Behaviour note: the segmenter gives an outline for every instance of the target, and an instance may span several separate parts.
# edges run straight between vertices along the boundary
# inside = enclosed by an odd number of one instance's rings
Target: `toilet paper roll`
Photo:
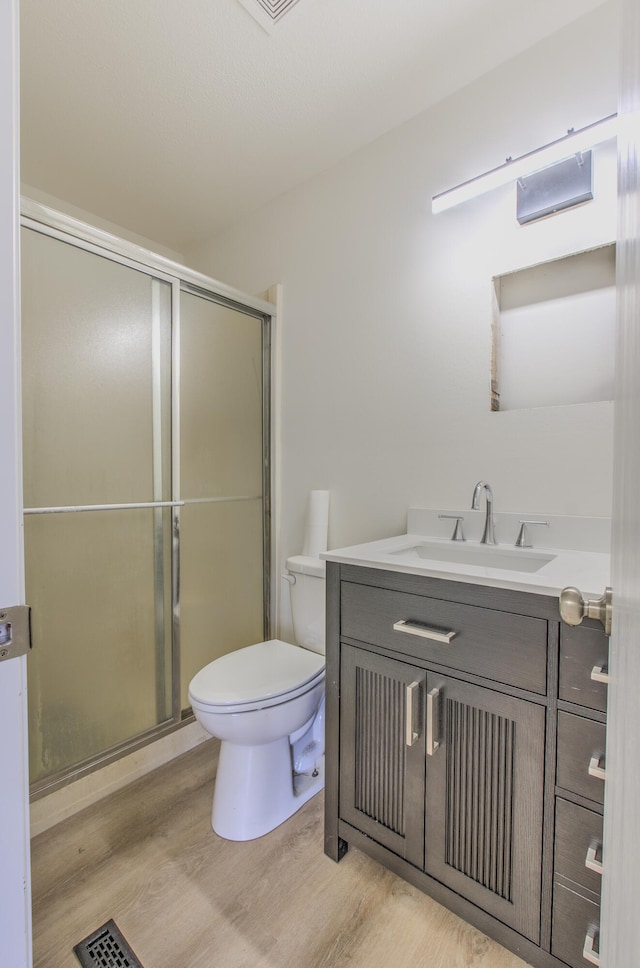
[[[310,494],[303,549],[303,555],[317,557],[328,548],[328,535],[329,491],[321,490],[312,490]]]

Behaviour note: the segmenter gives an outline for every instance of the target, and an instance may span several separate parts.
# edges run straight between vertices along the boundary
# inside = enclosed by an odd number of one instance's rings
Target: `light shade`
[[[503,164],[437,195],[432,197],[432,212],[436,214],[479,195],[529,174],[533,171],[548,166],[617,136],[618,116],[614,114],[575,131],[572,130],[562,137],[544,146],[513,159],[509,159]]]

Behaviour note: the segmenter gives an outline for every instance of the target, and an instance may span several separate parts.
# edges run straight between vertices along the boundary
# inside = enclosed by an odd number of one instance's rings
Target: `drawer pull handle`
[[[589,776],[602,780],[606,780],[606,769],[601,765],[603,757],[599,755],[595,755],[591,757],[589,764],[588,771]]]
[[[583,959],[591,964],[598,966],[600,965],[599,951],[596,948],[596,941],[598,937],[598,933],[597,930],[594,934],[588,933],[586,934],[582,955]]]
[[[440,743],[436,736],[438,731],[439,715],[439,705],[440,691],[437,687],[427,692],[427,722],[426,745],[426,754],[431,757],[439,747]]]
[[[591,677],[590,675],[592,681],[600,682],[605,684],[609,684],[610,679],[607,666],[600,665],[602,666],[594,666],[591,672]]]
[[[393,630],[409,634],[418,636],[442,643],[449,644],[457,633],[454,631],[447,631],[437,630],[417,622],[412,622],[405,620],[401,620],[393,624]]]
[[[419,704],[414,700],[420,696],[421,682],[415,681],[406,686],[406,711],[405,736],[406,746],[411,747],[418,738],[420,734],[414,729],[416,713]]]
[[[602,860],[598,858],[598,853],[601,857],[601,845],[596,846],[589,846],[586,856],[585,863],[586,868],[600,875],[603,873],[603,867]]]

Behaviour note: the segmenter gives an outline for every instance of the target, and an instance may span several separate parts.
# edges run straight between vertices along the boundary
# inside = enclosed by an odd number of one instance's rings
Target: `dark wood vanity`
[[[589,619],[577,628],[560,623],[557,597],[327,561],[327,672],[325,852],[339,862],[350,844],[367,853],[537,968],[580,968],[597,963],[603,804],[608,640],[601,627]]]

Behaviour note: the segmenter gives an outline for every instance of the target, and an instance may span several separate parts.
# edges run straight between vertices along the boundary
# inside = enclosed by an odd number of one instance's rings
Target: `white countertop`
[[[539,570],[526,572],[508,568],[500,568],[402,555],[402,551],[427,542],[430,546],[442,545],[445,554],[456,543],[446,539],[423,534],[409,533],[349,547],[323,552],[320,557],[330,561],[392,571],[554,596],[558,596],[562,589],[568,586],[576,586],[585,598],[600,597],[610,582],[610,555],[602,552],[546,548],[519,549],[510,544],[501,544],[492,547],[497,553],[503,552],[516,563],[518,555],[551,557],[551,561],[543,562]],[[472,552],[482,552],[486,547],[476,540],[467,540],[463,545]]]

